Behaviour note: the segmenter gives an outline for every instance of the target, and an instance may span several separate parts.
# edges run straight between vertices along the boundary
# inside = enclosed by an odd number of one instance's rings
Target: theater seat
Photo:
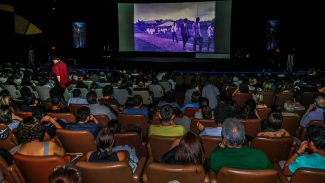
[[[273,169],[257,170],[249,170],[233,168],[221,168],[218,173],[217,176],[217,183],[277,183],[277,171]],[[212,181],[210,182],[214,182],[216,181]]]
[[[165,164],[152,162],[151,158],[149,161],[148,159],[148,165],[142,178],[144,183],[166,183],[174,181],[176,182],[177,181],[181,183],[209,183],[210,181],[209,176],[201,165],[193,165],[195,164],[187,165],[179,165]]]
[[[203,145],[205,151],[206,157],[210,157],[210,155],[213,151],[219,144],[220,143],[222,142],[222,137],[208,136],[202,136],[201,138]]]
[[[14,135],[10,129],[6,124],[0,123],[0,147],[9,150],[17,145],[18,145],[17,139],[16,139]]]
[[[55,167],[66,164],[65,160],[61,157],[57,156],[31,156],[23,155],[16,153],[14,156],[14,161],[19,169],[24,178],[27,183],[46,183],[48,182],[48,178],[52,173]]]
[[[137,155],[138,158],[145,157],[147,153],[146,154],[146,149],[144,144],[142,143],[141,134],[137,132],[124,132],[122,133],[115,133],[114,136],[114,144],[115,146],[124,145],[128,145],[132,148],[135,148]]]
[[[168,152],[171,146],[175,140],[176,138],[180,138],[182,137],[171,137],[157,136],[153,135],[149,137],[148,149],[150,156],[152,156],[154,160],[160,162],[163,155],[167,152]]]
[[[70,123],[76,123],[76,119],[74,115],[72,114],[74,113],[48,113],[46,114],[52,117],[54,117],[58,119],[63,119]]]
[[[100,162],[102,163],[97,162],[93,163],[91,162],[87,162],[79,161],[76,165],[76,166],[80,171],[82,176],[83,182],[90,183],[105,183],[109,182],[116,183],[127,183],[132,182],[136,183],[141,182],[141,174],[142,174],[146,159],[144,158],[145,157],[141,158],[136,169],[134,173],[132,171],[128,163],[129,162],[124,161],[114,162]]]
[[[13,113],[23,119],[28,118],[26,117],[31,117],[32,116],[32,112],[17,111],[16,111]]]
[[[5,183],[25,183],[25,181],[15,163],[11,164],[13,165],[8,165],[6,161],[1,157],[0,158],[0,172],[2,172],[4,178],[3,181]]]

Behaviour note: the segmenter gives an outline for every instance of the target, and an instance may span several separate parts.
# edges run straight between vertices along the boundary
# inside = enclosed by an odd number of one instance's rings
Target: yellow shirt
[[[176,136],[183,136],[186,132],[185,128],[183,126],[179,125],[167,125],[169,126],[161,125],[151,125],[149,129],[149,136],[153,135],[162,136],[167,136],[171,137]]]

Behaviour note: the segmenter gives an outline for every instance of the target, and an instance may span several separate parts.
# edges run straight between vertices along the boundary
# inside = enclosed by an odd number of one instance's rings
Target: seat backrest
[[[43,101],[45,101],[50,98],[50,89],[52,88],[45,86],[36,86],[35,88],[38,94],[39,98]]]
[[[27,183],[46,183],[48,182],[48,178],[52,173],[54,168],[60,165],[64,165],[66,163],[64,159],[62,157],[56,156],[31,156],[23,155],[16,153],[14,156],[14,160],[16,164]]]
[[[95,89],[96,94],[98,99],[104,98],[103,97],[103,91],[102,93],[103,89]]]
[[[148,129],[148,120],[144,115],[136,114],[129,114],[119,113],[117,116],[117,118],[120,123],[122,127],[122,129],[129,129],[130,126],[133,125],[139,126],[141,129],[142,134],[146,134]]]
[[[76,118],[73,113],[48,113],[46,114],[50,116],[53,117],[54,117],[58,119],[63,119],[70,123],[76,123]]]
[[[255,137],[261,130],[261,121],[258,119],[242,119],[241,121],[243,124],[245,128],[245,134],[251,136],[251,137]]]
[[[289,156],[292,146],[293,142],[293,138],[291,137],[255,137],[252,141],[250,146],[261,150],[265,152],[268,156],[271,161],[276,163],[282,160],[287,160]]]
[[[107,115],[94,115],[94,116],[98,121],[99,123],[106,127],[108,125],[109,119]]]
[[[193,118],[194,117],[196,112],[200,110],[200,108],[196,108],[188,107],[185,109],[184,115],[189,116],[187,117]]]
[[[139,95],[142,97],[143,104],[147,105],[152,103],[152,99],[148,91],[146,90],[142,91],[138,91],[134,90],[132,92],[132,96]],[[160,85],[159,87],[161,88]]]
[[[325,179],[325,170],[318,169],[306,168],[300,168],[294,173],[291,179],[291,183],[304,183],[308,182],[313,183],[324,183]]]
[[[202,136],[201,138],[205,152],[206,156],[209,158],[211,153],[212,153],[214,149],[218,146],[218,144],[222,142],[222,137],[208,136]]]
[[[309,105],[313,103],[314,103],[316,96],[317,98],[318,93],[316,92],[303,92],[302,96],[302,100],[303,104],[307,110],[309,106]]]
[[[283,116],[283,118],[282,127],[280,128],[284,129],[290,133],[290,135],[295,136],[297,135],[297,129],[298,129],[300,125],[299,118],[298,116]]]
[[[236,104],[238,104],[240,108],[243,108],[247,100],[251,99],[252,97],[253,96],[249,93],[236,93],[232,98],[235,103],[236,101]]]
[[[151,135],[149,139],[149,143],[150,149],[149,151],[153,157],[156,161],[160,162],[163,155],[167,152],[168,152],[171,146],[177,137],[169,137],[159,136]]]
[[[88,106],[89,105],[81,104],[69,104],[70,111],[76,116],[77,116],[77,111],[80,107],[84,106]]]
[[[158,83],[161,85],[165,92],[171,92],[172,90],[171,84],[167,81],[162,81]]]
[[[272,111],[271,108],[256,108],[256,110],[258,114],[260,117],[261,121],[265,120],[265,118],[266,120],[268,116],[271,111]]]
[[[228,86],[226,89],[226,96],[232,96],[232,95],[237,88],[237,87]]]
[[[4,89],[8,90],[10,95],[12,99],[16,99],[22,96],[21,95],[21,94],[19,90],[18,91],[14,85],[4,85],[4,87],[3,85]]]
[[[263,97],[263,103],[267,105],[268,107],[272,107],[274,105],[275,99],[275,93],[272,91],[268,91],[270,92],[264,92],[262,93]]]
[[[32,116],[32,112],[17,111],[13,112],[16,113],[14,114],[22,118],[23,119],[28,118],[26,117],[31,117]]]
[[[79,161],[76,165],[76,167],[80,170],[82,177],[83,182],[96,183],[105,183],[109,182],[120,183],[133,182],[132,177],[133,174],[131,169],[128,163],[124,161],[114,162],[100,162],[102,163],[94,162],[89,162]]]
[[[145,182],[154,183],[165,183],[169,182],[176,181],[183,183],[201,183],[205,182],[206,174],[204,168],[200,165],[174,165],[168,164],[154,163],[150,163],[147,169],[146,170],[146,175],[147,181],[143,181]]]
[[[141,134],[137,132],[126,132],[122,133],[115,133],[114,136],[114,142],[115,146],[123,145],[127,145],[131,147],[131,148],[135,148],[137,155],[137,156],[139,159],[144,156],[146,156],[146,151],[145,147],[142,143]]]
[[[217,175],[217,182],[220,183],[233,183],[237,182],[250,183],[276,183],[277,181],[277,171],[273,169],[257,170],[248,170],[232,168],[221,168]]]
[[[11,130],[6,124],[0,123],[0,147],[4,148],[8,150],[9,150],[17,145],[18,145],[17,141],[14,135]]]
[[[153,91],[154,97],[155,98],[160,98],[164,96],[164,92],[162,86],[158,85],[149,85],[149,89],[152,93]]]
[[[197,127],[197,123],[199,122],[205,127],[216,127],[218,126],[215,120],[213,119],[208,119],[210,120],[204,119],[202,119],[192,118],[191,123],[190,129],[193,133],[198,134],[200,133],[200,131]]]
[[[118,104],[125,105],[126,102],[128,98],[129,93],[128,92],[126,89],[115,89],[114,87],[114,90],[113,97],[120,103]]]
[[[56,133],[66,152],[67,153],[85,153],[96,150],[96,146],[94,138],[92,134],[88,131],[69,130],[61,129],[57,129]]]
[[[21,174],[19,170],[14,163],[12,165],[8,165],[6,161],[1,157],[0,158],[0,171],[3,175],[3,180],[4,182],[15,183],[25,183],[25,181]]]
[[[282,109],[283,108],[283,104],[288,100],[293,100],[293,93],[291,92],[283,92],[285,93],[281,93],[276,97],[275,104],[276,105]]]

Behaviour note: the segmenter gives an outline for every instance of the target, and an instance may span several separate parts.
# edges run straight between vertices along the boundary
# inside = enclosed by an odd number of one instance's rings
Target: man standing
[[[193,51],[196,51],[196,45],[199,44],[199,50],[201,53],[202,49],[202,38],[200,30],[200,22],[199,24],[200,19],[198,16],[196,19],[196,22],[192,24],[192,28],[194,41],[193,46]]]
[[[172,33],[172,37],[173,43],[175,38],[175,40],[178,44],[177,33],[177,27],[176,20],[173,24],[172,29],[171,27]]]
[[[68,86],[69,80],[67,65],[60,59],[62,58],[58,56],[54,56],[52,59],[52,60],[54,64],[52,68],[52,72],[56,77],[54,78],[56,85],[55,87],[60,91],[59,93],[61,98],[63,98],[63,94],[64,92],[66,87]]]
[[[187,18],[186,17],[183,21],[183,23],[181,25],[181,32],[183,44],[183,50],[186,50],[186,44],[188,40],[189,35],[187,22]]]
[[[208,33],[208,37],[207,50],[208,52],[210,49],[210,45],[213,39],[214,29],[212,23],[209,25],[207,32]]]

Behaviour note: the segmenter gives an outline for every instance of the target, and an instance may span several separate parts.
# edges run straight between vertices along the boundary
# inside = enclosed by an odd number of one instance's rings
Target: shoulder
[[[116,153],[116,154],[118,158],[119,161],[128,161],[129,157],[129,155],[127,151],[119,151],[117,152]]]

